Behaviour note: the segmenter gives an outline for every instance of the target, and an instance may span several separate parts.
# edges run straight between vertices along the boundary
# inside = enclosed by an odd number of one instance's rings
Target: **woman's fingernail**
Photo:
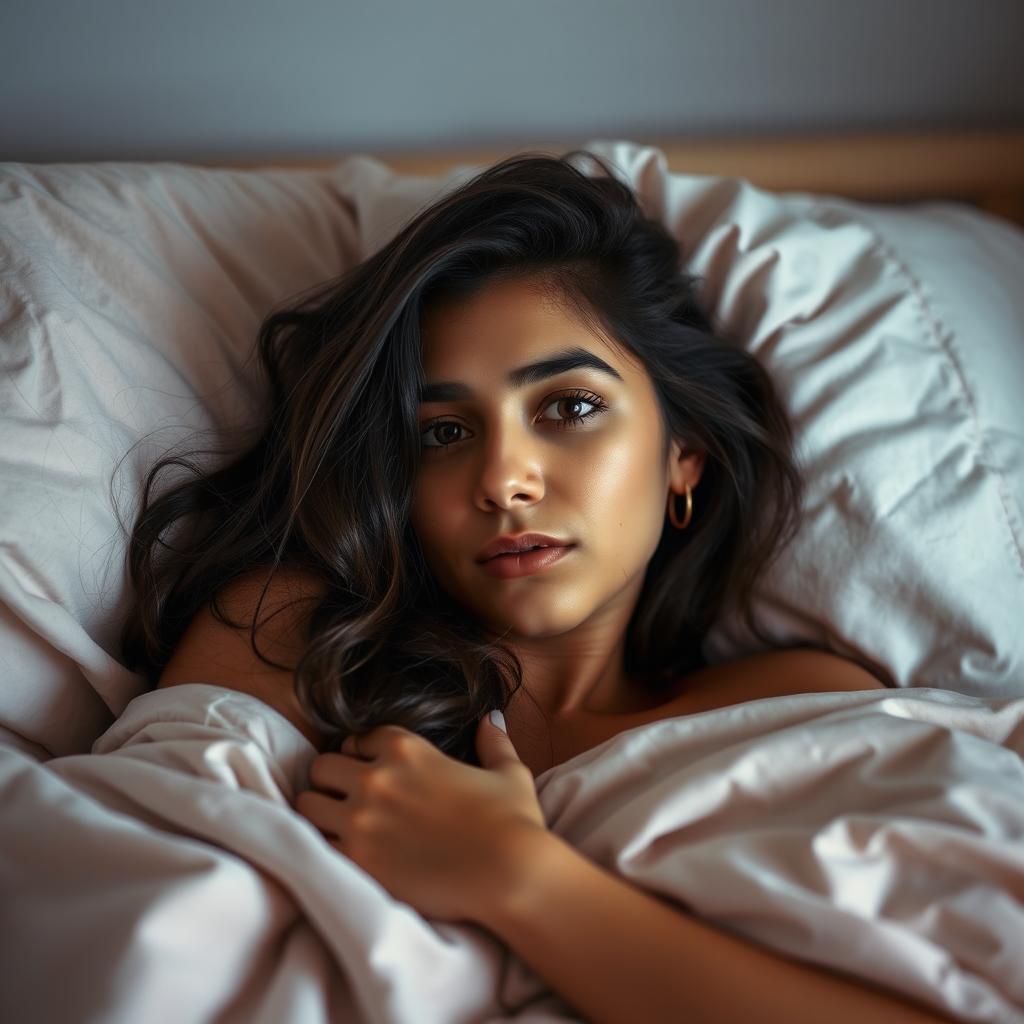
[[[491,722],[507,735],[507,730],[504,717],[501,711],[494,710],[490,712],[489,717]]]

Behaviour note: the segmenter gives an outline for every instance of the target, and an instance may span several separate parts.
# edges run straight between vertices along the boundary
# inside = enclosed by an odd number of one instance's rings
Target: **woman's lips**
[[[482,564],[481,569],[495,577],[505,579],[528,575],[541,571],[559,561],[576,546],[572,545],[545,547],[524,552],[503,554],[490,559]]]

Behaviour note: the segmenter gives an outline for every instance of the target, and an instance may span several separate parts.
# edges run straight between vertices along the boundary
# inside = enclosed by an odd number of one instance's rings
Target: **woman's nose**
[[[486,510],[490,510],[493,504],[506,509],[516,502],[521,503],[538,501],[543,495],[543,474],[539,455],[528,442],[510,437],[507,432],[503,437],[493,436],[484,447],[476,489],[478,505]]]

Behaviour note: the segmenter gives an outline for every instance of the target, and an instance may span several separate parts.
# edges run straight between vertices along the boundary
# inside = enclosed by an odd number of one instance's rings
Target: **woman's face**
[[[662,460],[663,426],[653,384],[641,364],[625,358],[527,280],[490,282],[471,299],[433,307],[423,318],[422,359],[427,389],[420,410],[422,449],[412,508],[412,524],[433,575],[443,589],[490,628],[513,639],[557,636],[588,622],[612,619],[624,630],[640,593],[646,568],[662,536],[670,487],[682,495],[685,481],[695,487],[704,461],[700,454],[685,457],[675,441],[666,460]],[[500,536],[539,532],[573,545],[560,559],[540,571],[511,578],[492,576],[477,560],[483,546]],[[543,364],[572,350],[592,363],[552,373]],[[446,395],[438,391],[441,383],[456,385]]]

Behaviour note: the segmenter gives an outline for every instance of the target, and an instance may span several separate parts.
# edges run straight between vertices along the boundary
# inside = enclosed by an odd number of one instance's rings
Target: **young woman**
[[[713,667],[703,661],[700,641],[727,598],[738,601],[753,632],[769,645],[748,610],[752,586],[797,529],[802,489],[788,420],[767,373],[750,354],[719,336],[697,302],[676,241],[642,211],[633,192],[591,154],[602,173],[590,176],[573,166],[571,153],[559,158],[527,154],[505,160],[442,196],[364,263],[264,321],[257,346],[271,391],[266,428],[239,456],[150,500],[154,478],[175,456],[151,470],[128,557],[139,602],[122,635],[126,661],[162,686],[201,681],[251,692],[288,717],[320,752],[295,809],[396,896],[434,918],[475,921],[499,934],[568,1002],[591,1021],[861,1019],[876,1010],[889,1022],[939,1019],[879,991],[763,951],[691,918],[597,868],[545,828],[535,777],[627,728],[754,699],[813,690],[880,687],[874,676],[843,658],[809,649],[771,651]],[[504,711],[507,736],[486,719],[494,708]]]

